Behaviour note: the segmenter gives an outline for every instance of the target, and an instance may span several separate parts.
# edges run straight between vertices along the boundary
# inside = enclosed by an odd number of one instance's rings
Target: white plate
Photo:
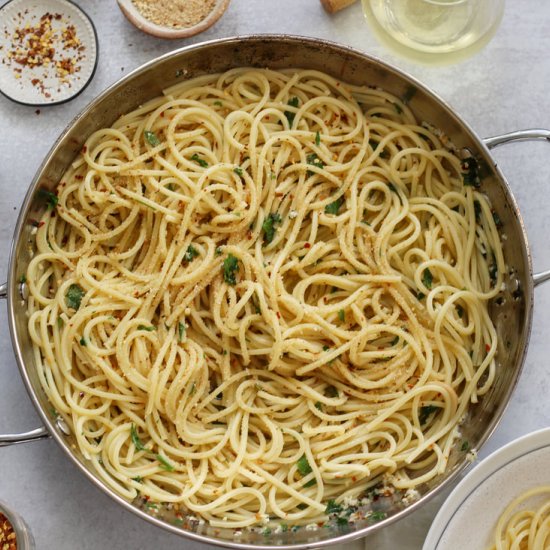
[[[15,102],[31,105],[48,105],[62,103],[73,98],[83,90],[92,78],[96,68],[98,47],[95,29],[90,19],[81,9],[68,0],[12,0],[0,7],[0,92]],[[21,59],[29,52],[29,48],[24,46],[17,51],[21,43],[27,44],[31,36],[26,33],[22,40],[16,39],[16,32],[28,25],[33,29],[39,26],[41,17],[48,13],[61,16],[51,20],[51,28],[55,37],[50,41],[54,50],[51,63],[30,67],[17,62],[16,58]],[[72,25],[79,42],[79,49],[62,45],[63,30]],[[72,60],[75,71],[62,77],[61,70],[55,63]]]
[[[489,548],[497,521],[508,504],[517,496],[531,488],[550,484],[550,428],[545,428],[522,437],[506,445],[482,461],[456,486],[434,519],[422,550],[485,550]]]

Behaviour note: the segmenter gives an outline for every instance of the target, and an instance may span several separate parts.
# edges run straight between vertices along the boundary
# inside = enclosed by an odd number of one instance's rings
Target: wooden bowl
[[[166,39],[178,39],[190,37],[206,30],[218,20],[228,7],[230,0],[217,0],[211,12],[203,19],[198,23],[192,26],[184,28],[175,28],[156,24],[143,16],[131,0],[117,0],[119,7],[127,19],[140,30],[153,36]]]

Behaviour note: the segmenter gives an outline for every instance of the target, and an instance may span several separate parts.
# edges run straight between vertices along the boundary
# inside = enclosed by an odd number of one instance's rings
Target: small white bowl
[[[2,60],[0,64],[0,92],[13,101],[23,104],[37,106],[60,104],[74,98],[86,87],[93,77],[97,65],[98,47],[97,36],[93,23],[83,10],[68,0],[42,0],[38,1],[20,0],[11,0],[0,7],[0,52]],[[52,45],[56,51],[51,64],[32,67],[21,65],[9,57],[16,45],[12,43],[15,31],[28,24],[32,27],[37,25],[41,17],[47,13],[58,14],[63,18],[53,22],[52,27],[58,36],[64,26],[73,25],[83,50],[78,52],[72,48],[63,50],[58,39]],[[58,77],[55,62],[68,57],[75,58],[77,54],[78,71],[68,74],[62,79]]]
[[[17,550],[35,550],[35,541],[28,527],[20,515],[10,508],[4,503],[0,501],[0,514],[4,515],[12,526],[16,536]]]
[[[205,18],[195,25],[184,28],[174,28],[166,26],[162,26],[154,23],[143,16],[136,7],[131,0],[117,0],[119,7],[128,20],[141,31],[156,37],[167,39],[178,39],[190,37],[206,30],[218,20],[228,7],[230,0],[217,0],[212,10]]]
[[[434,520],[424,543],[423,550],[486,550],[491,544],[495,527],[501,514],[510,502],[525,491],[532,488],[550,484],[550,471],[548,467],[550,460],[550,428],[545,428],[521,437],[502,447],[483,460],[467,474],[451,493],[440,509]]]

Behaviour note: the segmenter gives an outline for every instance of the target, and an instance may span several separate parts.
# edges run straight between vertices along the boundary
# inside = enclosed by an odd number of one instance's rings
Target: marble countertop
[[[411,73],[443,97],[482,137],[528,127],[550,127],[550,56],[550,3],[528,0],[508,3],[501,27],[492,42],[476,56],[460,64],[443,67],[417,66],[393,55],[377,43],[363,18],[359,3],[332,17],[325,13],[317,0],[233,0],[223,18],[207,32],[188,40],[164,41],[142,34],[124,19],[114,0],[76,0],[94,20],[99,36],[99,65],[93,81],[83,93],[70,103],[40,109],[18,105],[0,96],[0,278],[0,283],[6,279],[9,249],[19,207],[40,162],[64,127],[99,92],[135,67],[173,49],[202,40],[251,33],[280,32],[320,37],[338,41],[375,55]],[[168,533],[149,524],[122,509],[85,479],[54,442],[49,440],[0,449],[0,500],[6,501],[23,516],[32,529],[39,550],[181,548],[198,549],[206,547]],[[550,377],[548,329],[550,325],[550,284],[537,288],[531,341],[522,377],[498,429],[479,454],[480,459],[512,439],[550,424]],[[524,217],[536,272],[550,268],[550,218],[549,157],[550,147],[548,143],[522,143],[497,150],[494,155],[508,179]],[[0,434],[38,428],[39,421],[19,375],[8,334],[6,308],[0,308],[0,357]],[[427,530],[445,495],[441,495],[417,512],[381,532],[346,547],[411,550],[421,548]]]

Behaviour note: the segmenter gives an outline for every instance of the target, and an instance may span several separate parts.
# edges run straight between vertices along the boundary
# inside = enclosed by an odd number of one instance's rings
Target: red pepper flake
[[[307,241],[304,245],[304,248],[308,249],[311,248],[311,244],[308,242]]]
[[[280,312],[276,312],[276,315],[279,320],[281,317],[281,316]]]
[[[486,344],[485,348],[487,353],[489,352],[491,348],[490,344]]]
[[[85,178],[81,175],[76,175],[74,176],[76,180],[81,181]]]
[[[23,77],[23,68],[32,70],[30,82],[33,86],[37,87],[45,97],[51,97],[45,86],[43,78],[36,78],[36,70],[45,70],[41,77],[56,78],[58,83],[54,84],[59,91],[61,83],[71,85],[67,77],[81,70],[81,62],[84,58],[84,47],[76,34],[76,29],[74,25],[69,24],[62,14],[48,12],[33,21],[24,20],[29,11],[17,13],[16,27],[11,35],[5,30],[6,37],[10,39],[10,47],[2,62],[12,67],[16,79]]]
[[[11,523],[4,514],[0,513],[0,548],[3,550],[17,550],[17,545],[16,534],[13,527]]]
[[[87,151],[87,147],[88,146],[84,145],[81,150],[81,151],[84,155]]]

